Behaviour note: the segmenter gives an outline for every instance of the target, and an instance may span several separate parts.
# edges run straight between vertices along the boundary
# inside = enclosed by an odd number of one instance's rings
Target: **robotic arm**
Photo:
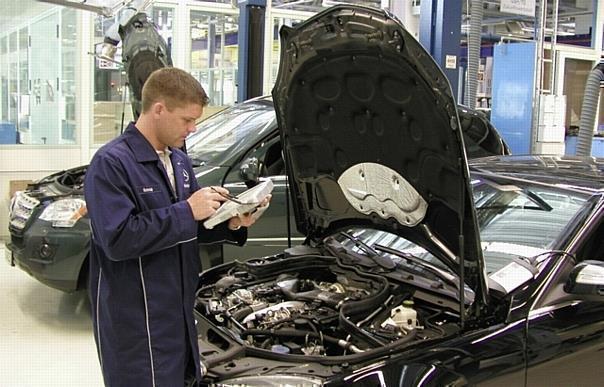
[[[172,66],[172,62],[170,48],[166,42],[157,31],[153,22],[148,19],[146,13],[136,13],[125,24],[119,26],[119,35],[122,41],[122,55],[124,68],[130,88],[133,114],[135,121],[139,117],[141,109],[142,88],[144,83],[151,73],[160,68]]]
[[[146,14],[140,11],[145,9],[151,4],[152,0],[135,0],[114,2],[114,7],[102,6],[103,1],[99,0],[100,5],[87,4],[86,1],[81,2],[66,0],[37,0],[44,2],[80,9],[97,13],[106,17],[111,17],[121,11],[120,17],[106,32],[101,53],[102,58],[113,60],[118,44],[122,41],[122,53],[123,63],[131,93],[131,100],[134,119],[138,119],[141,109],[142,86],[152,72],[160,68],[172,66],[170,47],[158,32],[153,22],[147,18]]]

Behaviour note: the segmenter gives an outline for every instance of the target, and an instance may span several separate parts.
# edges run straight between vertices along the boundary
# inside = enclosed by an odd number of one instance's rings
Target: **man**
[[[234,217],[211,230],[204,229],[201,221],[212,215],[226,198],[228,191],[221,187],[199,187],[187,156],[181,150],[187,136],[196,130],[195,124],[209,100],[202,87],[190,74],[175,68],[163,68],[152,73],[145,83],[142,93],[142,112],[136,123],[131,123],[123,134],[97,151],[86,174],[85,195],[92,231],[90,259],[90,288],[94,333],[105,384],[109,386],[183,386],[186,372],[201,376],[193,313],[194,297],[200,265],[197,243],[230,242],[242,245],[247,237],[246,228],[255,222],[251,216]]]

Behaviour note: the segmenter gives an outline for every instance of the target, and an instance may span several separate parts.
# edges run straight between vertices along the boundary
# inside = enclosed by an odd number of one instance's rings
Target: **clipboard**
[[[271,193],[273,189],[273,182],[269,179],[262,181],[255,186],[234,197],[238,201],[229,200],[225,201],[212,216],[205,220],[203,224],[206,229],[212,229],[217,225],[233,217],[252,212],[253,219],[258,219],[269,206],[260,207],[261,203],[267,195]]]

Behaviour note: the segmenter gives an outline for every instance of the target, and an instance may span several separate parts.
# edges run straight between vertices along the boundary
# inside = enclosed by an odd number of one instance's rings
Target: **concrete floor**
[[[0,242],[0,386],[22,387],[45,386],[67,387],[96,386],[103,386],[92,330],[89,305],[85,292],[66,294],[43,285],[16,267],[10,267],[5,259],[4,244]]]

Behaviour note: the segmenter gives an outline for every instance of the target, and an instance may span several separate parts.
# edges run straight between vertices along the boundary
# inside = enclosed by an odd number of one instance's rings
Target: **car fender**
[[[394,385],[401,386],[435,386],[463,386],[468,384],[465,377],[443,366],[434,364],[409,363],[400,367],[387,367],[389,366],[378,367],[374,364],[368,367],[359,370],[348,376],[343,379],[344,384],[348,385],[359,386],[363,385],[388,386]]]

